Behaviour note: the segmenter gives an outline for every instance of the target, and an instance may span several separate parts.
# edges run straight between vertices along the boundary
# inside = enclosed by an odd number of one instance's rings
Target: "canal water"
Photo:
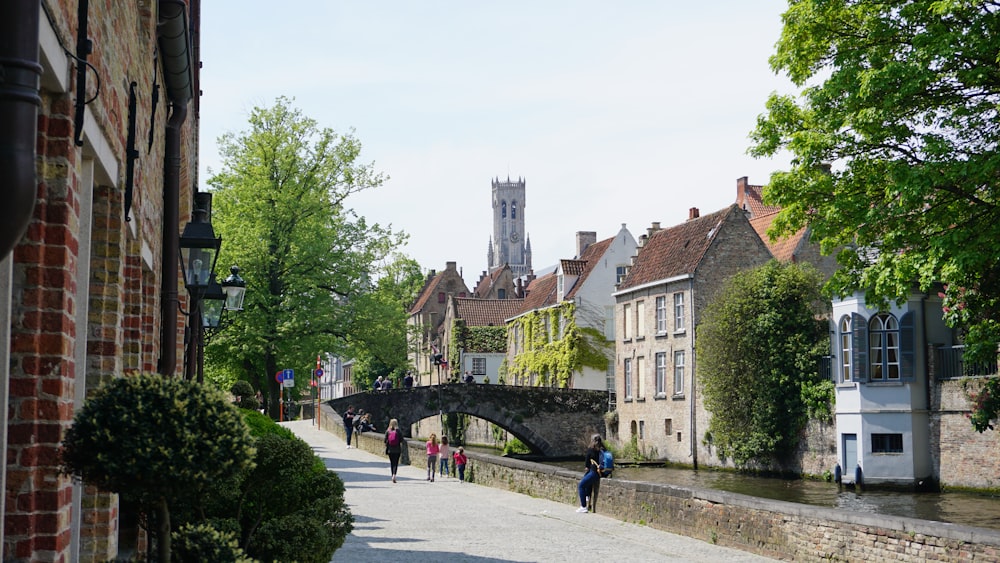
[[[858,491],[823,481],[758,477],[728,471],[700,470],[660,467],[637,467],[617,466],[614,473],[615,479],[667,484],[676,486],[720,490],[758,497],[865,513],[893,515],[987,528],[1000,529],[1000,497],[963,492],[907,492],[870,490]],[[546,464],[582,471],[581,462],[545,462]]]

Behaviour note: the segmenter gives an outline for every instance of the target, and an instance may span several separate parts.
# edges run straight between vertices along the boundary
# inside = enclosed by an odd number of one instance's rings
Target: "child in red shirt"
[[[467,458],[464,452],[464,448],[460,446],[454,454],[454,461],[457,471],[460,482],[464,482],[464,473],[467,461]]]

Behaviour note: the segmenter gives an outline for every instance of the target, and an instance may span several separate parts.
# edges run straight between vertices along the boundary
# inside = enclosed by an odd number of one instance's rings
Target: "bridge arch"
[[[391,418],[396,418],[406,434],[410,432],[411,425],[420,420],[440,414],[466,414],[489,421],[515,436],[537,454],[553,457],[577,455],[581,453],[580,437],[585,438],[594,432],[604,434],[603,414],[606,410],[607,394],[600,391],[499,385],[454,383],[430,386],[364,392],[328,401],[327,405],[342,415],[350,405],[371,414],[377,428],[384,429]]]

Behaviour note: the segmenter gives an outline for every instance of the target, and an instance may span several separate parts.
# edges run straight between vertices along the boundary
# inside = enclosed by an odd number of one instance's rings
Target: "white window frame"
[[[674,396],[684,396],[684,375],[686,359],[686,355],[684,350],[678,350],[674,352]]]
[[[682,332],[686,330],[685,322],[684,299],[684,292],[678,292],[674,294],[674,332]]]
[[[666,397],[665,381],[667,368],[666,352],[657,352],[655,355],[655,393],[657,397]]]
[[[852,345],[853,339],[853,335],[850,316],[844,315],[840,322],[840,381],[844,383],[851,383],[853,379],[852,376],[852,364],[853,350]]]
[[[626,303],[623,307],[623,338],[627,341],[633,339],[633,317],[631,303]]]
[[[645,302],[642,300],[636,302],[636,309],[635,313],[636,321],[636,338],[640,339],[645,337]]]
[[[667,331],[667,321],[666,300],[666,296],[658,296],[656,299],[656,330],[657,334],[665,334]]]
[[[624,386],[624,394],[626,400],[631,400],[633,388],[632,381],[632,362],[631,358],[625,358],[623,364]]]

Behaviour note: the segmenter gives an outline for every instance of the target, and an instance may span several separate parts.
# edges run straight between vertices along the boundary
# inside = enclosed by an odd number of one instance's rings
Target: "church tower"
[[[491,272],[508,264],[514,276],[526,276],[532,271],[530,243],[524,229],[525,189],[525,181],[521,178],[512,182],[509,177],[506,181],[493,179],[492,186],[493,231],[488,252],[489,272]]]

